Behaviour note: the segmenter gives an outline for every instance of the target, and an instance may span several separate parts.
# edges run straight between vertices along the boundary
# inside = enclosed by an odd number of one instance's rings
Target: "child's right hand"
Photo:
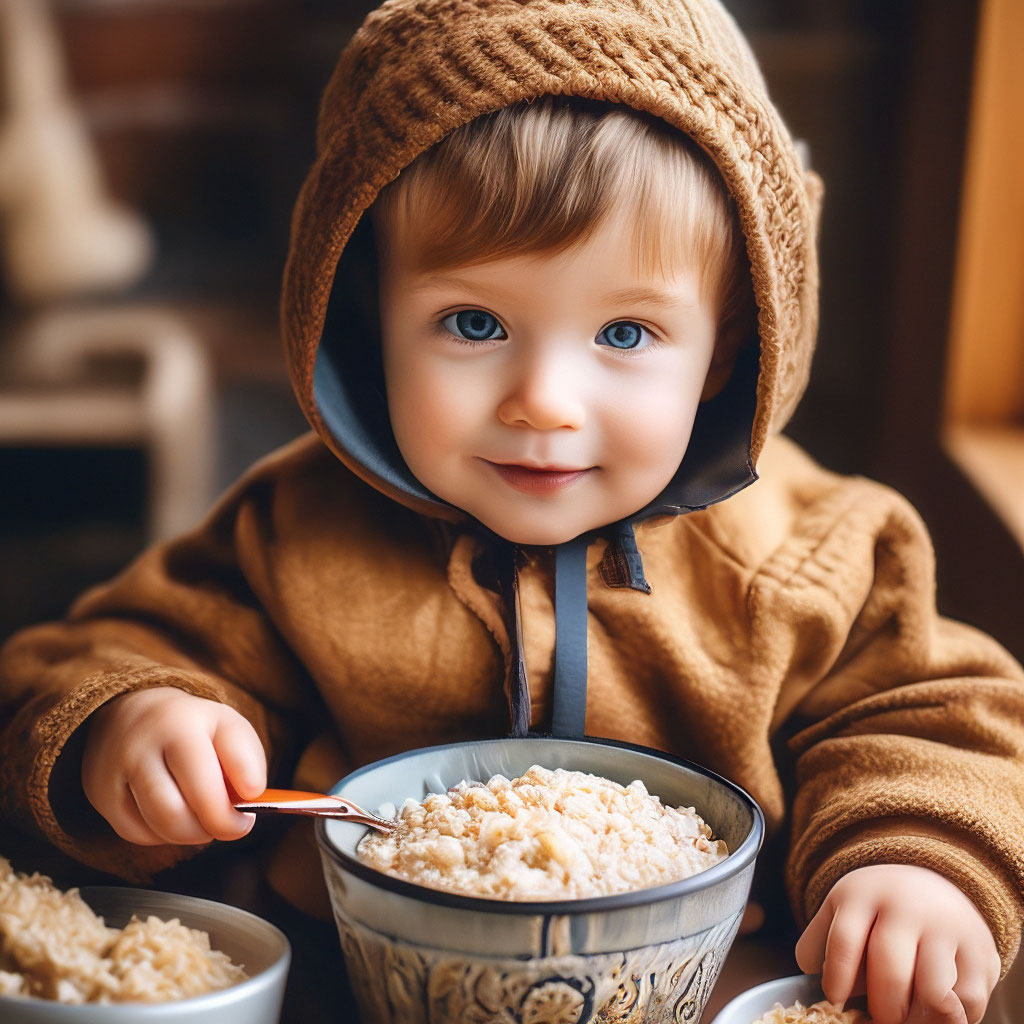
[[[233,708],[165,686],[127,693],[108,702],[90,716],[82,766],[82,784],[89,801],[122,838],[139,845],[196,844],[241,838],[251,830],[255,815],[234,811],[225,778],[243,799],[253,799],[266,788],[266,757],[261,743],[251,724]]]

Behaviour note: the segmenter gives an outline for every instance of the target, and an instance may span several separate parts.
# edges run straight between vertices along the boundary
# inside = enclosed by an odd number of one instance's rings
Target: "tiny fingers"
[[[237,788],[255,795],[265,787],[266,759],[257,734],[241,715],[222,704],[159,686],[117,696],[93,713],[83,753],[81,777],[86,796],[123,839],[142,844],[202,844],[215,838],[236,839],[250,831],[254,818],[233,810],[225,781],[225,772],[235,776]]]
[[[223,840],[234,840],[248,833],[253,825],[253,816],[240,813],[233,808],[224,783],[224,774],[216,751],[207,736],[181,740],[169,746],[165,754],[168,769],[189,811],[206,838],[199,841],[207,841],[211,838]]]
[[[118,836],[137,845],[149,846],[162,845],[166,842],[147,825],[138,807],[130,786],[126,782],[117,787],[117,793],[111,795],[104,807],[96,807],[107,820]]]
[[[939,1008],[949,1003],[947,997],[958,979],[955,958],[955,947],[951,942],[937,938],[926,933],[922,938],[919,946],[914,976],[913,1010],[927,1021],[929,1014],[939,1013]]]
[[[131,791],[145,824],[166,843],[185,845],[198,845],[211,841],[212,837],[203,827],[187,803],[177,784],[162,761],[160,767],[134,776],[129,782]]]
[[[997,953],[994,962],[990,956],[985,955],[986,951],[974,945],[961,945],[956,954],[956,970],[957,978],[953,988],[963,1007],[968,1024],[977,1024],[983,1018],[992,990],[999,978],[999,962]]]
[[[211,739],[224,774],[242,799],[254,799],[266,789],[267,781],[266,756],[257,733],[251,724],[239,714],[230,714],[221,718]]]
[[[903,1024],[910,1010],[920,933],[897,922],[887,922],[881,915],[876,921],[868,941],[866,956],[866,974],[868,1006],[872,1019],[879,1024]]]
[[[835,1003],[843,1004],[853,993],[865,954],[868,937],[874,922],[874,907],[861,908],[845,902],[836,913],[828,932],[822,976],[822,988],[828,998]]]
[[[809,923],[797,943],[794,951],[797,963],[801,970],[809,974],[820,973],[825,957],[826,942],[833,919],[833,908],[830,900],[826,900]]]
[[[141,809],[132,785],[132,779],[143,775],[145,770],[136,766],[125,774],[118,771],[104,771],[102,762],[94,759],[92,763],[83,766],[82,787],[88,800],[119,837],[134,844],[148,846],[161,845],[167,842],[159,830],[153,828]]]
[[[916,1001],[912,1004],[911,1012],[907,1019],[907,1024],[966,1024],[967,1020],[963,1006],[954,991],[949,990],[936,1006],[926,1008]]]

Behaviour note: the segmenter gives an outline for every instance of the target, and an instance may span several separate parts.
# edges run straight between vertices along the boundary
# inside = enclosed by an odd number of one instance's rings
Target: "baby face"
[[[522,544],[553,545],[633,514],[657,496],[673,476],[686,449],[699,401],[723,383],[708,375],[715,346],[717,312],[702,293],[695,271],[681,270],[667,279],[639,278],[625,225],[610,218],[586,240],[556,255],[522,255],[436,273],[404,266],[399,238],[381,275],[381,319],[384,369],[391,424],[402,455],[415,476],[436,495],[467,512],[502,537]]]

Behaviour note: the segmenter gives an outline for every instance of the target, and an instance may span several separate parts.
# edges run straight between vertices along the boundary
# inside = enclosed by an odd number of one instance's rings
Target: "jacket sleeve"
[[[789,747],[796,759],[791,841],[786,877],[790,901],[801,924],[811,919],[837,879],[855,868],[880,863],[909,863],[931,868],[950,879],[973,900],[990,925],[1006,970],[1018,950],[1024,913],[1024,671],[991,637],[938,615],[935,608],[933,549],[922,522],[907,501],[885,487],[861,480],[845,483],[812,511],[799,540],[787,545],[761,571],[752,594],[755,618],[770,609],[775,637],[764,635],[765,645],[789,679],[778,714],[797,725]]]
[[[199,530],[145,552],[117,578],[88,592],[75,603],[65,621],[33,627],[13,636],[0,651],[0,810],[22,828],[43,833],[57,847],[86,864],[139,882],[195,851],[189,847],[142,847],[122,841],[88,804],[80,784],[80,764],[84,722],[97,707],[116,696],[148,687],[170,686],[233,706],[255,726],[272,766],[287,744],[288,722],[300,721],[304,703],[313,700],[308,678],[274,623],[273,524],[277,503],[273,473],[264,466],[226,496]]]

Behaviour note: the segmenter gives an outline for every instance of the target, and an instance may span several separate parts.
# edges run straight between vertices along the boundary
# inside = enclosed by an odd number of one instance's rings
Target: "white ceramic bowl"
[[[463,779],[485,781],[495,774],[518,777],[532,765],[590,772],[626,785],[638,778],[666,804],[693,806],[731,850],[726,860],[697,875],[667,885],[598,898],[531,903],[502,901],[442,892],[384,875],[357,860],[354,850],[366,829],[340,821],[318,821],[316,830],[342,948],[364,1024],[401,1020],[402,1024],[462,1024],[493,1020],[519,1021],[523,1024],[583,1024],[588,1021],[697,1022],[741,919],[764,829],[761,811],[745,791],[704,769],[653,750],[609,741],[530,738],[479,741],[415,750],[369,765],[349,775],[331,791],[388,815],[407,798],[421,800],[428,792],[443,792]]]
[[[803,974],[771,980],[754,987],[740,994],[725,1005],[710,1024],[752,1024],[779,1003],[787,1008],[799,1000],[805,1007],[825,998],[818,976]]]
[[[141,1003],[68,1005],[35,998],[0,997],[0,1022],[6,1024],[172,1024],[278,1024],[291,955],[288,939],[272,924],[239,908],[199,898],[142,889],[115,887],[82,887],[82,898],[111,926],[123,927],[133,915],[155,915],[166,921],[176,917],[185,925],[208,932],[212,947],[229,955],[234,962],[243,965],[250,978],[238,985],[198,997],[162,1003]]]

